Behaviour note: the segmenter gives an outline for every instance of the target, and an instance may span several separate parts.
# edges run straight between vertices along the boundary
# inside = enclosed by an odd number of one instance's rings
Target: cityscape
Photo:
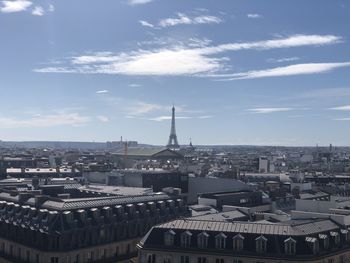
[[[350,263],[350,118],[349,45],[350,5],[346,0],[312,0],[306,1],[248,0],[108,0],[104,1],[0,0],[0,99],[0,263],[296,263]]]

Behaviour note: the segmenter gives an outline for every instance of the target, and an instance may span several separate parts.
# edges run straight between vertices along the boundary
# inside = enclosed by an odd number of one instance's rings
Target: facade
[[[146,234],[153,225],[168,221],[187,213],[187,208],[180,196],[153,192],[149,189],[131,188],[117,188],[98,186],[83,186],[73,183],[57,185],[52,184],[42,185],[40,180],[26,186],[22,183],[19,187],[3,184],[0,189],[0,257],[14,262],[45,263],[121,262],[137,255],[135,246],[142,236]]]
[[[201,194],[198,199],[198,203],[202,205],[210,205],[215,207],[221,210],[224,205],[237,206],[250,207],[255,206],[259,206],[263,204],[262,199],[262,193],[259,191],[232,191],[230,192],[223,192],[211,193]]]
[[[349,230],[345,227],[339,225],[328,219],[291,221],[282,223],[232,222],[199,221],[194,219],[177,220],[153,227],[138,245],[140,263],[216,263],[285,263],[307,262],[322,263],[345,263],[350,261]]]

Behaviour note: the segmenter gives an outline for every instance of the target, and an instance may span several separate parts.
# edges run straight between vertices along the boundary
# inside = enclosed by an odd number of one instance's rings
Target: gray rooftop
[[[264,224],[266,223],[242,222],[223,222],[207,221],[192,219],[182,219],[180,220],[176,220],[166,223],[157,226],[156,228],[171,229],[175,229],[212,232],[222,232],[245,233],[267,235],[297,236],[303,236],[308,235],[317,234],[321,232],[325,232],[340,229],[335,223],[330,220],[308,221],[298,225],[279,223],[274,224],[272,223]]]

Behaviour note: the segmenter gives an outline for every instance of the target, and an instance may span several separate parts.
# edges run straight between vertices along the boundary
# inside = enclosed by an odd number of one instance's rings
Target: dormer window
[[[198,248],[204,249],[207,248],[208,244],[208,242],[209,234],[205,232],[200,232],[202,233],[198,234],[197,238],[197,242]]]
[[[191,243],[191,241],[192,233],[188,231],[186,231],[182,233],[181,236],[181,246],[185,248],[186,248],[190,247]]]
[[[233,237],[233,250],[236,251],[242,251],[243,249],[243,245],[244,237],[240,234],[238,234]]]
[[[225,249],[226,247],[226,240],[227,236],[223,233],[221,233],[215,236],[215,247],[218,249]]]
[[[285,250],[285,254],[288,255],[295,255],[296,253],[296,241],[292,238],[291,237],[287,239],[284,242]]]
[[[172,230],[168,230],[170,231],[165,232],[164,237],[164,244],[167,246],[173,246],[174,244],[174,238],[176,233]]]
[[[256,252],[262,254],[262,253],[266,253],[267,249],[267,238],[265,238],[265,237],[261,235],[262,236],[260,236],[255,239],[256,245]]]
[[[346,229],[341,229],[341,233],[344,241],[347,242],[349,241],[349,231]]]
[[[329,239],[328,235],[324,234],[319,234],[319,238],[321,243],[322,248],[326,250],[329,249]]]
[[[340,242],[340,236],[338,232],[332,231],[331,230],[330,235],[333,241],[335,246],[339,246]]]
[[[306,237],[305,240],[307,244],[308,244],[311,249],[313,253],[314,254],[318,254],[319,250],[319,243],[317,238],[311,237]]]

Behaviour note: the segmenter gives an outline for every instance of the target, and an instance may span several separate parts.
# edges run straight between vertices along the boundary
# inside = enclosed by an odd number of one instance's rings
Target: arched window
[[[207,248],[208,244],[208,242],[209,234],[205,232],[201,232],[201,233],[197,235],[197,242],[198,248],[204,249]]]
[[[170,230],[164,233],[164,242],[166,246],[172,246],[174,245],[174,241],[175,233],[173,230]]]
[[[296,253],[296,241],[292,238],[291,237],[287,239],[284,242],[285,250],[285,254],[290,255],[295,255]]]
[[[255,239],[256,243],[256,252],[259,253],[266,253],[267,249],[267,238],[265,238],[265,237],[261,235],[262,236],[260,236]]]
[[[186,248],[190,247],[191,243],[191,241],[192,233],[188,231],[186,231],[182,233],[181,236],[181,246]]]
[[[233,237],[233,250],[235,251],[239,251],[243,250],[243,245],[244,237],[240,234],[238,234]]]
[[[225,249],[226,247],[226,240],[227,236],[223,233],[221,233],[215,236],[215,247],[218,249]]]

